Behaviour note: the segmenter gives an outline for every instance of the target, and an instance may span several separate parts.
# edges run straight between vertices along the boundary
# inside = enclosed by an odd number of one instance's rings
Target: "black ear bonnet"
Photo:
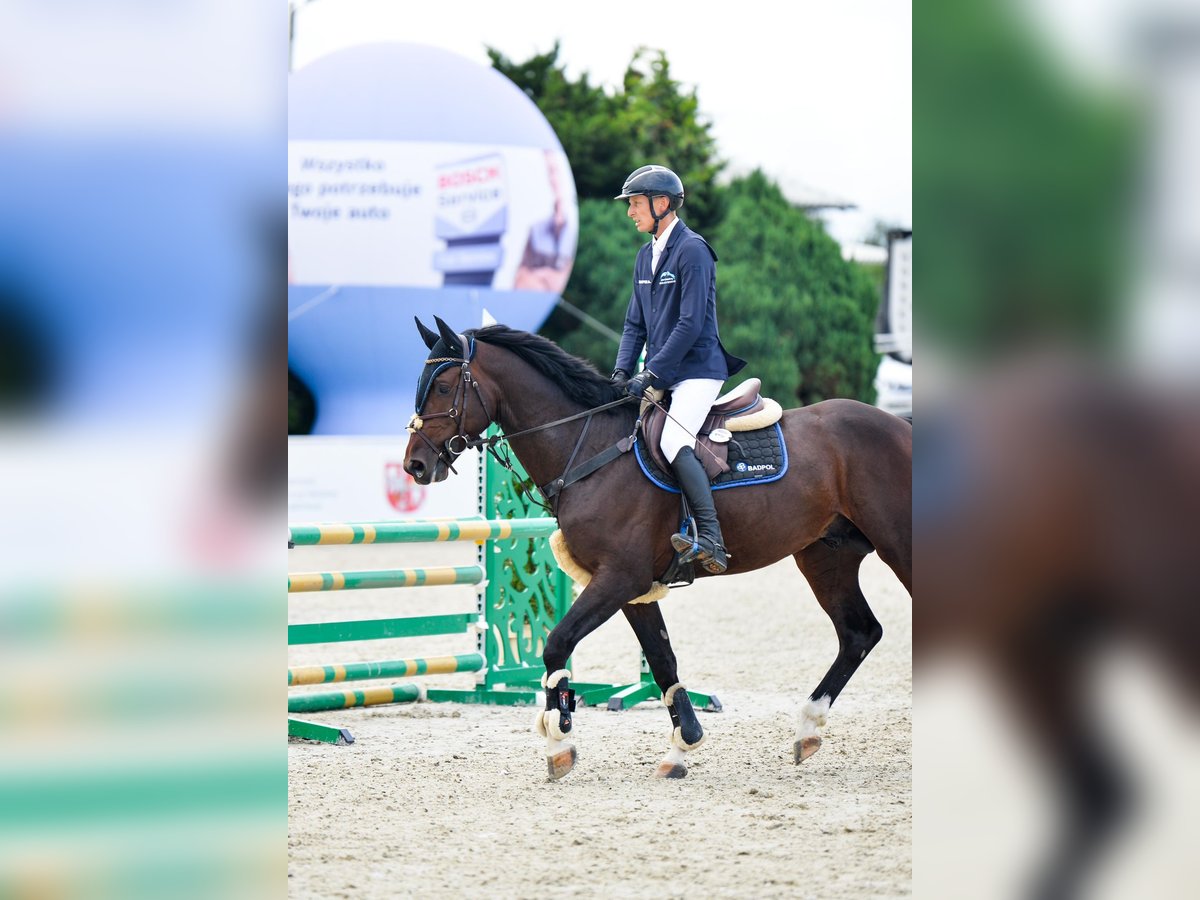
[[[461,365],[465,360],[459,356],[460,345],[453,346],[440,337],[430,350],[428,360],[445,360],[434,363],[427,363],[423,368],[418,380],[416,395],[415,410],[419,416],[422,413],[434,380],[446,369]],[[472,360],[475,353],[475,340],[473,336],[466,336],[466,361]]]

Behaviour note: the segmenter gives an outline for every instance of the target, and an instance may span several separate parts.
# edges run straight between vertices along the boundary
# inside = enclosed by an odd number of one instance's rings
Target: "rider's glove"
[[[640,398],[650,386],[655,377],[649,369],[645,369],[629,379],[625,386],[625,391],[628,395]]]
[[[622,383],[628,381],[629,377],[629,373],[625,369],[616,368],[612,373],[609,380],[614,383]]]

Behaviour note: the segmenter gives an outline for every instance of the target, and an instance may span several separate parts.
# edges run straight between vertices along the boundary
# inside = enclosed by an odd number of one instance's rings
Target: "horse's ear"
[[[413,316],[421,336],[428,349],[432,350],[438,339],[438,334],[428,328],[420,321],[418,317]]]
[[[457,334],[439,317],[435,316],[434,318],[440,332],[441,338],[445,343],[450,352],[456,352],[461,355],[463,351],[461,336]]]

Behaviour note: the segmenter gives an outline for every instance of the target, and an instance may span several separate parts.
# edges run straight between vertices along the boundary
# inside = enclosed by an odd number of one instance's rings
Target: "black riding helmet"
[[[647,165],[639,168],[629,175],[624,184],[621,193],[613,199],[624,200],[636,195],[644,195],[651,199],[656,196],[667,196],[669,200],[668,212],[676,210],[684,203],[684,189],[681,179],[670,169],[657,165]],[[660,221],[667,214],[657,215],[651,202],[650,212],[656,222],[652,234],[657,234]]]

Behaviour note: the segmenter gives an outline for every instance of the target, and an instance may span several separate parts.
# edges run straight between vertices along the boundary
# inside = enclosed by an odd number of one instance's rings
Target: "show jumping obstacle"
[[[475,651],[456,655],[295,667],[288,670],[288,687],[465,672],[476,672],[476,686],[468,690],[429,689],[409,683],[323,693],[300,693],[289,696],[288,713],[303,713],[419,700],[501,704],[536,704],[544,667],[541,654],[547,636],[571,605],[572,584],[556,563],[548,541],[558,524],[521,491],[527,477],[519,467],[511,474],[489,456],[480,467],[478,497],[480,516],[461,519],[301,525],[290,526],[290,546],[476,541],[478,565],[466,566],[288,574],[289,593],[463,585],[477,585],[475,611],[467,613],[289,625],[288,645],[377,640],[420,636],[475,633]],[[606,703],[615,711],[662,695],[643,659],[641,680],[629,685],[573,683],[579,699],[588,704]],[[345,728],[288,718],[288,735],[333,743],[353,743],[353,736]],[[715,711],[721,709],[716,697],[692,692],[695,706]]]

